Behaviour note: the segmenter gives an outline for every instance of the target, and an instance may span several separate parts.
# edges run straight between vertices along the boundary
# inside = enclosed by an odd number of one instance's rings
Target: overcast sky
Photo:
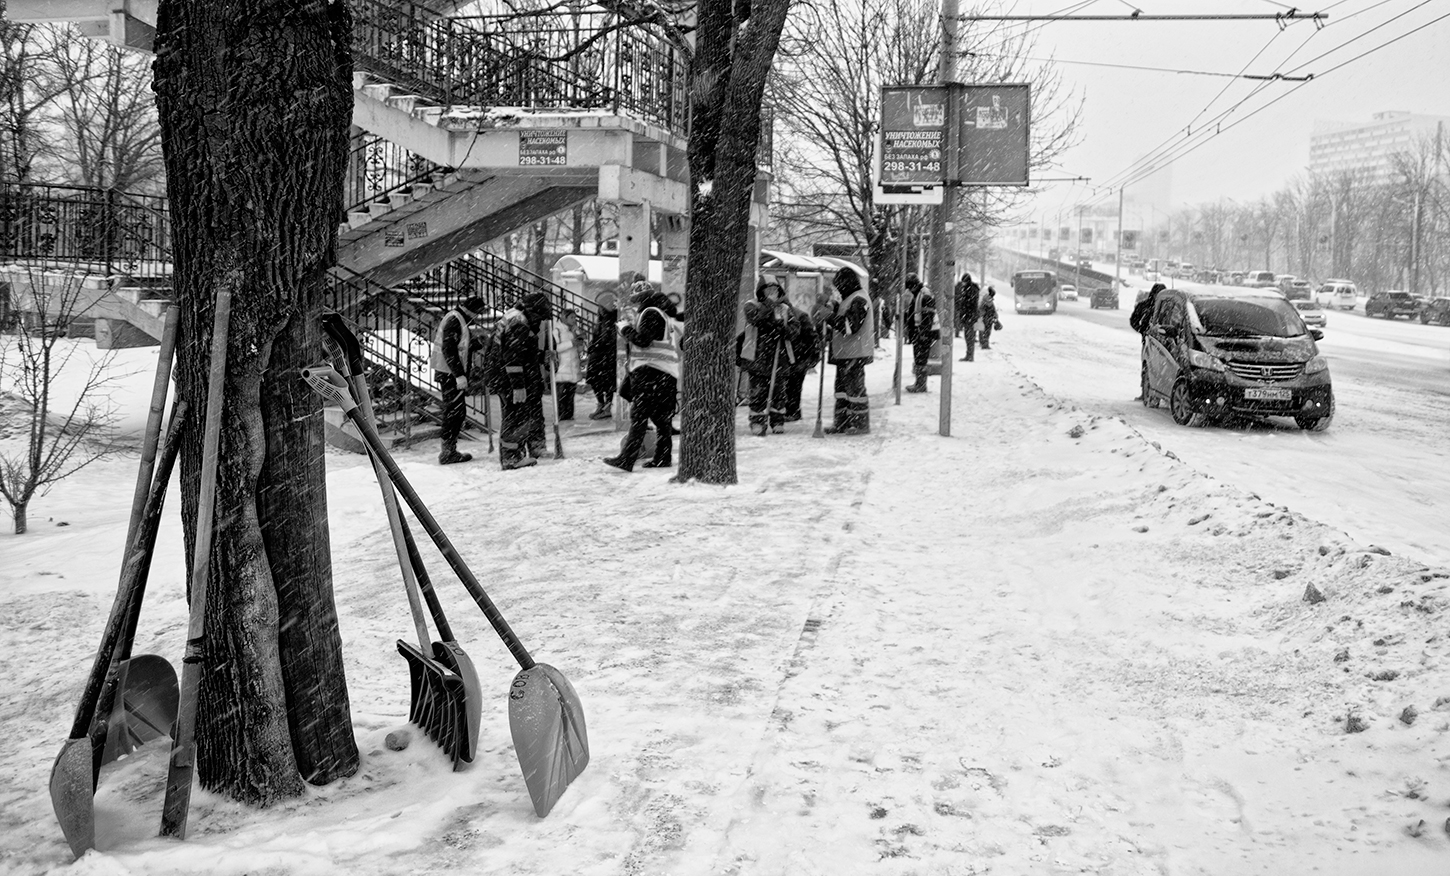
[[[1065,63],[1060,66],[1065,82],[1078,90],[1085,102],[1081,143],[1061,158],[1061,170],[1038,176],[1090,176],[1090,184],[1055,184],[1043,190],[1037,210],[1049,211],[1093,197],[1087,186],[1117,187],[1139,160],[1159,150],[1176,155],[1183,145],[1202,144],[1172,161],[1172,197],[1175,202],[1197,204],[1218,199],[1253,200],[1280,187],[1307,166],[1310,135],[1316,120],[1368,122],[1374,113],[1387,110],[1450,116],[1450,8],[1448,0],[1327,0],[1300,6],[1300,13],[1323,12],[1329,17],[1322,28],[1305,19],[1281,28],[1275,21],[1146,21],[965,24],[963,29],[989,27],[1034,28],[1040,39],[1034,57],[1177,70],[1256,75],[1315,76],[1311,82],[1266,81]],[[1287,10],[1289,5],[1268,0],[1018,0],[1006,14],[1117,15],[1140,8],[1144,15],[1271,14]],[[1206,140],[1184,134],[1218,125],[1223,132]],[[963,47],[971,50],[990,41],[977,37]]]

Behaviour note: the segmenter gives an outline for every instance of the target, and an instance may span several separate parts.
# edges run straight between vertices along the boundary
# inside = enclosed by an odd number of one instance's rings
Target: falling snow
[[[166,751],[153,745],[101,773],[98,848],[74,866],[52,814],[46,785],[113,595],[136,455],[107,460],[66,481],[32,507],[32,534],[0,534],[0,800],[0,872],[88,874],[697,874],[1240,873],[1427,874],[1444,872],[1450,684],[1444,621],[1450,572],[1430,558],[1376,550],[1292,503],[1273,504],[1149,441],[1122,418],[1088,413],[1029,378],[1010,352],[1012,326],[956,385],[952,437],[937,435],[938,393],[891,404],[889,348],[868,370],[873,412],[870,436],[813,439],[817,376],[807,380],[807,418],[780,436],[752,437],[737,423],[741,484],[728,488],[671,485],[663,470],[623,474],[600,464],[621,436],[596,420],[563,425],[564,457],[526,471],[501,473],[476,441],[474,464],[437,467],[431,445],[398,451],[399,463],[535,658],[559,668],[575,686],[587,715],[593,761],[543,821],[533,815],[508,735],[505,692],[517,666],[436,554],[427,554],[452,625],[480,672],[485,698],[477,764],[458,774],[425,738],[394,752],[384,740],[407,725],[408,679],[394,642],[413,635],[379,496],[364,458],[329,449],[327,463],[335,588],[361,765],[358,775],[261,812],[197,791],[185,843],[156,839]],[[185,623],[181,537],[174,496],[160,538],[135,651],[179,659]],[[132,375],[122,428],[140,429],[154,350],[122,355]]]

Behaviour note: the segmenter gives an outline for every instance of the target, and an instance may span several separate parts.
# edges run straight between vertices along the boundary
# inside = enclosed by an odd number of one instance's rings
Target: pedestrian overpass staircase
[[[638,208],[621,212],[621,237],[649,242],[652,213],[683,217],[688,213],[687,94],[685,62],[670,42],[636,28],[620,28],[618,18],[597,6],[562,7],[536,16],[458,16],[451,0],[350,0],[353,17],[354,148],[349,158],[329,303],[358,325],[377,378],[395,390],[398,421],[425,422],[437,396],[426,351],[436,321],[447,308],[476,293],[497,313],[524,292],[537,289],[578,312],[586,337],[595,314],[594,303],[478,249],[487,242],[592,198]],[[107,346],[135,345],[159,337],[162,311],[170,293],[169,227],[164,199],[0,183],[0,254],[14,290],[35,282],[19,274],[78,269],[89,274],[97,341]],[[156,7],[154,0],[9,0],[6,16],[17,21],[72,21],[90,35],[133,49],[151,51]],[[469,415],[479,427],[491,419],[479,403]],[[380,410],[388,408],[389,392],[379,391]]]
[[[0,182],[0,291],[0,324],[8,320],[29,331],[70,313],[67,333],[93,334],[102,349],[158,344],[171,294],[170,220],[165,199],[98,189]],[[584,336],[592,330],[592,305],[570,290],[486,252],[467,253],[390,287],[341,265],[329,272],[326,304],[353,324],[363,344],[377,403],[381,432],[400,443],[433,436],[441,403],[429,359],[436,323],[448,309],[475,295],[488,302],[482,323],[485,327],[526,292],[546,293],[556,307],[568,307],[580,314]],[[489,430],[499,422],[484,396],[469,396],[469,428]],[[332,425],[341,429],[341,417],[334,417]]]

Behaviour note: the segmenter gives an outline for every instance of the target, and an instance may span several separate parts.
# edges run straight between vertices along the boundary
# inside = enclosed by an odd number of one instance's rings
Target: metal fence
[[[104,189],[7,181],[0,181],[0,258],[25,261],[62,261],[87,267],[91,271],[108,276],[124,275],[137,280],[169,277],[171,270],[170,218],[165,198]]]
[[[367,133],[359,133],[352,136],[344,181],[343,204],[346,210],[365,209],[368,204],[378,201],[391,193],[405,189],[415,183],[432,182],[434,174],[447,169],[378,135]]]
[[[657,124],[685,137],[688,114],[685,64],[678,50],[667,40],[638,27],[619,27],[619,18],[605,11],[555,11],[505,16],[443,17],[418,4],[385,0],[354,0],[354,66],[445,107],[599,109]]]

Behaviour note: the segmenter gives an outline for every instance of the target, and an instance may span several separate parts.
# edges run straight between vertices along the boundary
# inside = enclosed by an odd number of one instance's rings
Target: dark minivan
[[[1144,336],[1140,361],[1143,403],[1151,408],[1166,401],[1177,424],[1195,426],[1233,414],[1292,417],[1301,429],[1318,431],[1327,428],[1334,414],[1334,401],[1328,365],[1314,344],[1323,334],[1306,326],[1294,306],[1274,289],[1217,289],[1201,291],[1168,290],[1159,293]]]

